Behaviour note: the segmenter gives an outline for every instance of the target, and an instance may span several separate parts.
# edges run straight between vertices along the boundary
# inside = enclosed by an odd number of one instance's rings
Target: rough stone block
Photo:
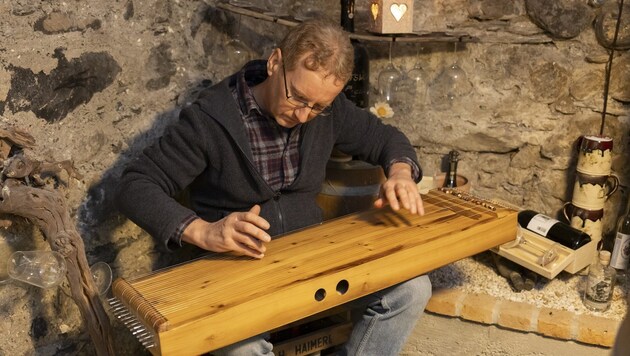
[[[463,291],[455,289],[442,289],[438,290],[434,290],[432,296],[427,305],[426,310],[435,313],[448,316],[459,316],[459,312],[461,308],[462,301],[466,295]]]
[[[499,306],[499,310],[497,323],[501,326],[512,329],[524,331],[535,331],[532,321],[538,312],[538,308],[533,305],[527,303],[510,301],[502,301]]]
[[[542,308],[539,313],[537,327],[539,333],[548,336],[568,340],[573,339],[572,326],[573,324],[574,314],[570,312],[556,309],[546,308]]]
[[[470,294],[464,299],[460,316],[465,319],[487,324],[494,324],[494,312],[497,302],[496,298],[485,294]]]
[[[577,318],[577,324],[578,328],[576,340],[581,342],[610,347],[614,344],[616,333],[620,325],[620,321],[591,315],[579,315]]]

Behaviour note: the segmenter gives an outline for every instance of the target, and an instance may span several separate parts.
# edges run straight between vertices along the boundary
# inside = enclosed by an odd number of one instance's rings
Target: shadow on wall
[[[126,164],[163,133],[164,128],[177,119],[181,106],[194,101],[200,92],[213,84],[210,79],[201,79],[189,85],[177,100],[179,106],[170,111],[159,113],[152,122],[152,126],[129,141],[127,150],[119,153],[117,161],[102,174],[101,179],[90,187],[84,200],[77,212],[79,228],[84,240],[104,241],[109,237],[109,242],[94,247],[86,252],[90,261],[98,260],[111,264],[115,264],[120,251],[135,243],[138,237],[128,236],[118,239],[113,235],[126,222],[125,218],[119,215],[114,206],[114,193],[120,176]],[[265,48],[275,44],[272,39],[253,28],[247,27],[244,21],[240,26],[237,16],[212,7],[200,9],[196,25],[191,25],[191,32],[198,31],[199,23],[205,22],[221,35],[203,42],[204,53],[208,59],[212,59],[223,44],[220,40],[223,36],[227,38],[238,36],[247,44],[254,43],[264,44],[256,49],[263,52],[253,51],[253,56],[259,58],[264,55]],[[148,65],[153,67],[154,76],[145,83],[144,87],[151,92],[167,87],[170,78],[174,75],[175,62],[170,58],[170,45],[162,44],[155,47],[149,55]],[[186,246],[174,252],[168,252],[161,246],[151,246],[154,248],[146,250],[154,262],[151,270],[161,268],[187,260],[200,253],[197,248]],[[114,272],[124,270],[123,266],[111,265]]]
[[[57,67],[48,74],[42,72],[34,73],[29,69],[10,66],[6,68],[12,72],[10,91],[8,91],[6,102],[0,102],[0,116],[6,108],[14,113],[22,111],[32,111],[36,116],[49,122],[55,122],[61,120],[80,105],[88,103],[94,95],[111,85],[122,69],[109,53],[84,53],[80,57],[68,61],[65,56],[63,48],[56,48],[53,57],[59,61]]]
[[[90,187],[83,202],[78,209],[77,215],[80,231],[85,240],[91,234],[96,233],[112,237],[109,243],[96,247],[90,251],[86,251],[89,257],[103,261],[110,264],[114,263],[120,250],[132,244],[136,239],[131,236],[119,240],[113,239],[113,232],[124,223],[125,218],[118,213],[114,205],[114,196],[120,176],[127,163],[134,158],[147,146],[153,143],[162,133],[166,127],[177,119],[181,108],[177,107],[172,110],[159,114],[153,122],[153,126],[130,141],[128,150],[120,153],[118,160],[103,174],[101,179]],[[155,245],[153,252],[159,254],[154,259],[153,270],[180,262],[182,258],[189,259],[191,254],[199,253],[193,249],[182,248],[173,253],[167,251],[160,245]],[[192,85],[194,86],[187,94],[186,102],[192,102],[202,90],[212,86],[211,80],[202,80]],[[112,266],[114,271],[124,266]],[[185,199],[183,193],[179,199]]]
[[[111,264],[115,263],[121,250],[134,243],[136,238],[129,236],[118,239],[112,234],[125,223],[125,218],[118,214],[113,204],[114,193],[117,183],[126,163],[137,155],[146,146],[154,142],[162,133],[165,128],[177,118],[181,107],[175,107],[173,110],[161,113],[154,119],[151,127],[135,137],[128,144],[129,148],[125,152],[120,152],[117,161],[104,173],[99,181],[91,186],[77,213],[80,231],[85,240],[91,239],[90,234],[96,241],[105,241],[109,236],[109,242],[92,248],[87,252],[89,260],[99,260]],[[244,23],[240,24],[240,17],[209,6],[199,9],[198,18],[190,27],[193,33],[198,30],[201,23],[208,23],[220,36],[204,38],[203,47],[207,59],[214,59],[223,43],[220,38],[240,37],[246,44],[259,43],[257,50],[263,52],[252,51],[255,58],[261,58],[269,47],[275,45],[274,40]],[[153,77],[146,82],[144,86],[148,91],[154,91],[168,86],[169,80],[174,74],[175,63],[170,56],[170,45],[161,44],[153,49],[149,56],[148,65],[152,67]],[[153,270],[184,261],[189,260],[191,255],[198,255],[199,251],[195,248],[187,247],[179,249],[173,253],[165,251],[163,247],[159,246],[147,251],[153,261]],[[213,84],[210,79],[201,79],[189,85],[177,100],[179,106],[194,101],[201,91]],[[123,266],[112,265],[113,271],[123,270]]]

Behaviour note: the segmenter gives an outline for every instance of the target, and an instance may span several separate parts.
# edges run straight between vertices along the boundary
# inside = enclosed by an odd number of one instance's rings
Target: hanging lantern
[[[410,33],[413,32],[413,0],[372,0],[369,10],[370,14],[370,31],[375,33],[388,34]]]

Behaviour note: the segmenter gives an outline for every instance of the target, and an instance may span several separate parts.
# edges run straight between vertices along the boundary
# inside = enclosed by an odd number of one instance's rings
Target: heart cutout
[[[392,4],[390,7],[390,11],[398,23],[402,17],[403,17],[407,10],[407,5],[405,4]]]
[[[372,3],[371,6],[371,13],[373,17],[373,20],[376,22],[379,11],[379,7],[378,3]]]

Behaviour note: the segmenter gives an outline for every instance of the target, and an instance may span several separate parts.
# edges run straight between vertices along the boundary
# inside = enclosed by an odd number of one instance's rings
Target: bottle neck
[[[449,171],[451,174],[455,174],[457,169],[457,161],[451,161],[449,164]]]
[[[450,151],[449,154],[449,172],[450,170],[451,174],[455,174],[456,173],[457,165],[459,158],[458,159],[459,153],[456,151]]]
[[[354,26],[355,4],[355,0],[341,0],[341,19],[340,23],[343,29],[348,32],[354,32]]]
[[[599,254],[598,258],[601,265],[603,266],[607,266],[610,264],[611,254],[609,251],[600,251]]]

